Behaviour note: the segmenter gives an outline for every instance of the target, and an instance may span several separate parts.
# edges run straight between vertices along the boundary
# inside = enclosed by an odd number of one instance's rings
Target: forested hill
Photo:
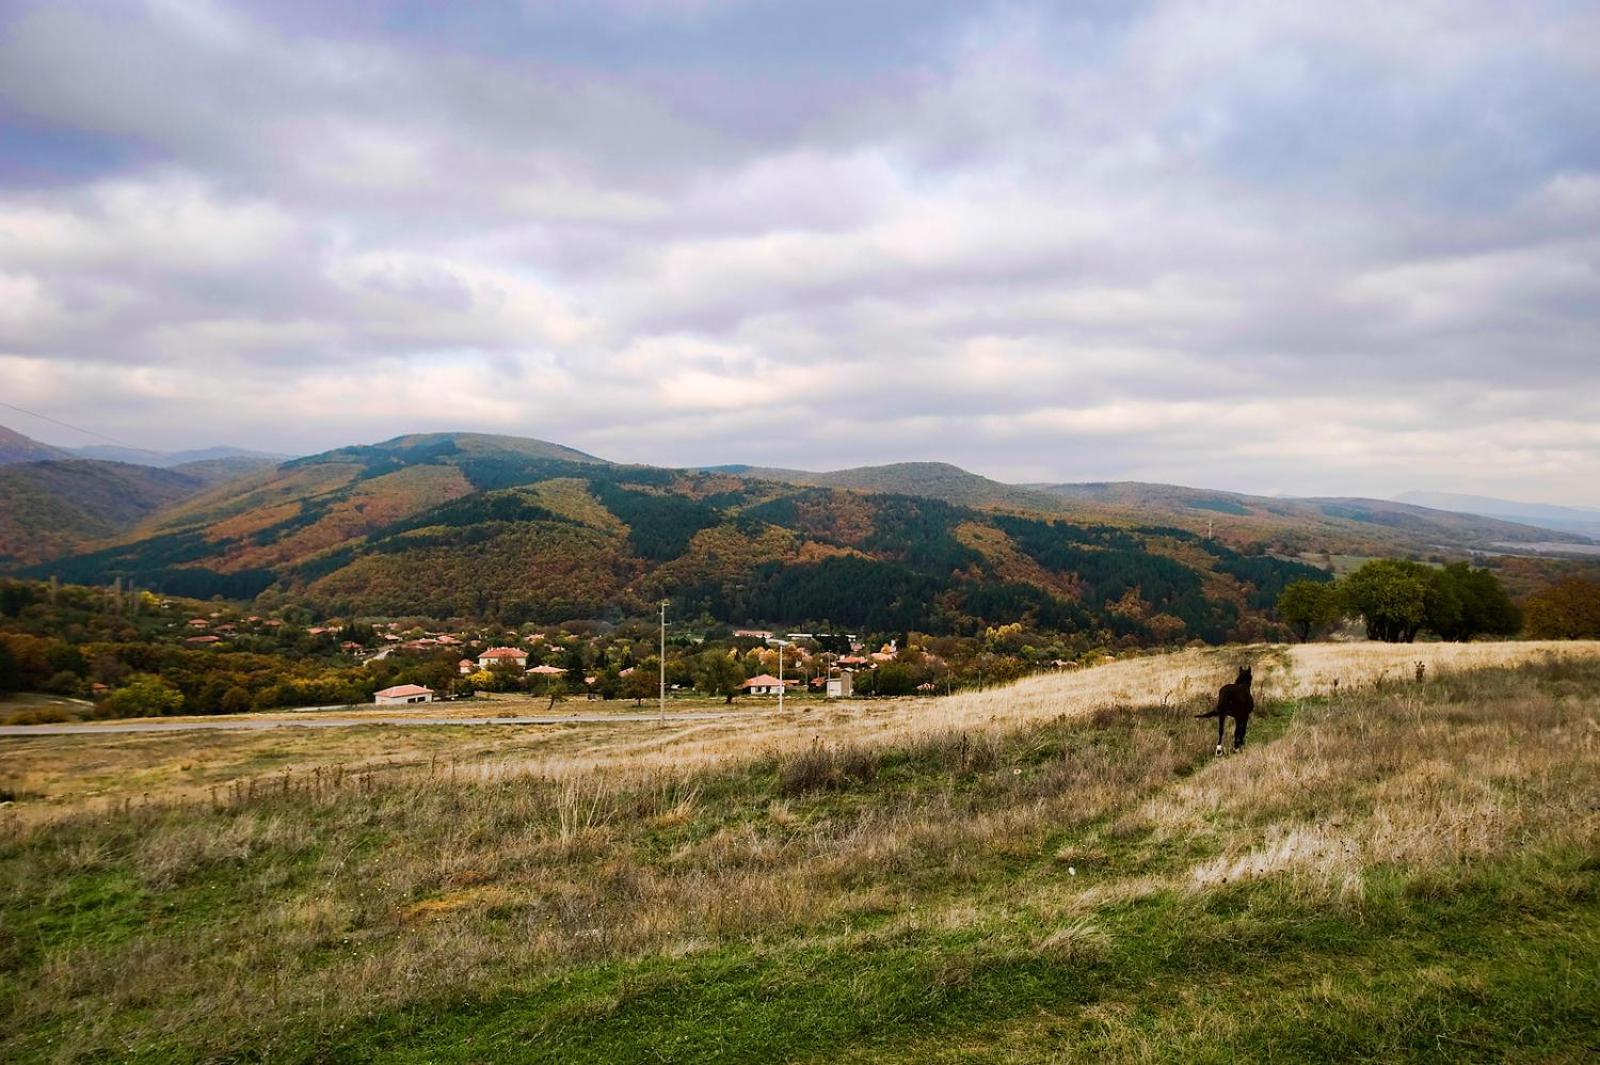
[[[1285,582],[1321,571],[1261,554],[1244,554],[1178,528],[1076,524],[1045,515],[981,510],[936,499],[779,483],[729,473],[623,466],[544,442],[466,434],[433,434],[310,456],[205,493],[162,515],[129,542],[33,568],[32,574],[94,584],[119,577],[168,593],[296,600],[331,613],[487,617],[514,623],[642,614],[661,596],[674,600],[676,612],[735,622],[827,623],[865,629],[961,632],[1010,622],[1146,641],[1246,638],[1265,632],[1264,612]]]

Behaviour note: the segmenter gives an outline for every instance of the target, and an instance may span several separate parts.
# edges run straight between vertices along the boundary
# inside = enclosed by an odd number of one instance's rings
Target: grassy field
[[[219,794],[181,781],[125,808],[106,796],[38,798],[51,817],[10,816],[0,833],[0,1059],[20,1061],[862,1061],[1587,1060],[1600,1040],[1600,646],[1500,644],[1235,649],[1134,660],[961,697],[657,726],[512,730],[495,740],[462,728],[391,730],[380,739],[419,745],[408,765],[337,771],[375,731],[155,737],[118,755],[120,766],[209,764],[220,743]],[[1239,658],[1255,660],[1265,703],[1242,756],[1212,759],[1209,724],[1192,718]],[[40,782],[67,777],[128,737],[6,740]],[[296,743],[297,774],[251,764],[253,743]]]

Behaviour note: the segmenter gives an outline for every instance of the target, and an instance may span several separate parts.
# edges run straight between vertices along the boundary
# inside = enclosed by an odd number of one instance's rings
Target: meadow
[[[6,739],[1,749],[22,798],[0,824],[0,1056],[17,1061],[769,1061],[1327,1060],[1584,1060],[1600,1038],[1600,643],[1239,647],[1144,657],[945,699],[739,711],[726,720],[532,729],[436,728]],[[1243,755],[1212,758],[1210,724],[1193,718],[1240,660],[1255,661],[1261,709]]]

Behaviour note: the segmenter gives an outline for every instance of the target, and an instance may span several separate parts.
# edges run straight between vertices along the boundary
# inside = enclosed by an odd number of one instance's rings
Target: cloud
[[[1600,224],[1599,12],[1583,4],[1264,5],[1243,0],[1166,0],[1146,5],[803,4],[619,1],[601,8],[514,2],[459,8],[154,0],[144,4],[22,2],[0,16],[0,393],[154,447],[227,441],[298,452],[432,427],[530,433],[635,462],[826,465],[943,458],[998,476],[1039,480],[1135,477],[1246,489],[1377,494],[1423,487],[1599,503]]]

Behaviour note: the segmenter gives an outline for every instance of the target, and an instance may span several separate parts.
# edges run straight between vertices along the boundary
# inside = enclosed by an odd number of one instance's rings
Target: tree
[[[563,698],[568,690],[568,683],[564,676],[554,675],[548,679],[545,690],[549,697],[547,709],[553,710],[555,704]]]
[[[623,679],[623,695],[634,699],[636,706],[641,704],[643,699],[658,696],[659,674],[659,663],[657,659],[651,659],[634,667],[631,673]]]
[[[231,714],[248,712],[252,708],[253,698],[248,690],[240,686],[236,685],[227,689],[222,696],[219,703],[222,712]]]
[[[1529,596],[1526,602],[1526,620],[1529,634],[1538,638],[1553,639],[1600,638],[1600,582],[1579,577],[1567,577]]]
[[[713,650],[702,653],[698,658],[695,676],[696,687],[707,694],[724,696],[726,704],[731,704],[734,696],[740,691],[745,678],[744,673],[736,661],[725,652]]]
[[[1514,634],[1521,628],[1521,619],[1508,594],[1496,576],[1487,569],[1471,567],[1467,562],[1455,562],[1434,573],[1439,613],[1430,616],[1428,626],[1442,638],[1450,640],[1467,640],[1479,635],[1509,636]]]
[[[1434,587],[1429,568],[1418,563],[1402,560],[1382,559],[1368,562],[1341,581],[1344,599],[1351,609],[1363,617],[1369,638],[1392,642],[1412,642],[1427,620],[1429,611],[1429,596]]]
[[[106,712],[112,717],[137,717],[175,714],[183,708],[184,702],[183,694],[162,678],[147,674],[139,674],[134,676],[126,686],[111,693],[105,700],[103,705]]]
[[[1309,641],[1312,633],[1338,621],[1341,611],[1338,591],[1334,585],[1324,581],[1300,580],[1288,583],[1278,598],[1276,607],[1279,617],[1290,627],[1301,642]]]
[[[915,691],[916,683],[911,668],[895,661],[881,666],[875,671],[874,693],[887,696],[909,695]]]

